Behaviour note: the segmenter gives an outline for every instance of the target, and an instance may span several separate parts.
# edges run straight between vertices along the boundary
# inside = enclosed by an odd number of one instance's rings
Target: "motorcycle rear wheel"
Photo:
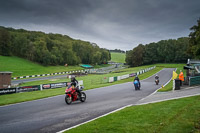
[[[68,103],[68,105],[72,103],[72,97],[69,97],[67,94],[65,97],[65,101],[67,105]]]
[[[81,102],[85,102],[86,98],[86,94],[83,92],[81,92],[80,100]]]
[[[156,85],[160,84],[159,83],[159,81],[156,81]]]

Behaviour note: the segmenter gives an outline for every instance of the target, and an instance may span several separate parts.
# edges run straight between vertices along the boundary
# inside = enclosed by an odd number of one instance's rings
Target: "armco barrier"
[[[115,77],[109,77],[109,81],[107,82],[112,82],[124,79],[138,75],[142,74],[151,70],[155,68],[156,66],[148,68],[147,68],[143,70],[138,71],[138,72],[124,75]]]

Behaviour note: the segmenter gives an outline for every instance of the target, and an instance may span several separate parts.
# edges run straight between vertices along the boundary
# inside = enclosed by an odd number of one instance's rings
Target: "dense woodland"
[[[66,64],[71,65],[76,65],[81,63],[86,64],[99,64],[107,62],[111,57],[109,51],[109,50],[101,48],[96,44],[80,40],[75,40],[69,37],[69,36],[58,34],[46,34],[42,32],[28,31],[21,29],[18,30],[10,28],[0,27],[0,55],[7,56],[16,56],[27,59],[34,62],[37,62],[43,65],[62,65]]]
[[[192,30],[192,31],[189,35],[189,37],[185,37],[176,39],[162,40],[156,43],[152,43],[144,45],[140,44],[132,50],[126,52],[126,62],[128,65],[135,66],[157,63],[186,63],[188,58],[193,59],[200,59],[200,18],[197,22],[198,24],[193,26],[190,30]]]

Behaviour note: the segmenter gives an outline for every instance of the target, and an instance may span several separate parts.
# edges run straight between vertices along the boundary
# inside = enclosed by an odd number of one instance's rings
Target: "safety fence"
[[[124,75],[120,76],[110,77],[106,77],[97,79],[97,78],[91,80],[91,84],[100,84],[109,83],[117,81],[131,77],[135,77],[134,76],[142,74],[151,70],[155,68],[157,66],[152,66],[154,67],[147,68],[143,70],[137,71],[139,72]]]
[[[69,82],[63,82],[59,83],[55,83],[45,84],[30,86],[25,86],[21,87],[11,88],[0,89],[0,95],[9,94],[15,93],[28,92],[41,90],[48,89],[52,89],[65,87],[69,86],[67,85],[71,83]],[[83,80],[79,81],[78,81],[80,86],[83,85]]]
[[[156,66],[148,68],[147,69],[141,70],[135,73],[128,74],[120,76],[113,77],[109,77],[109,82],[112,82],[124,79],[135,76],[135,75],[139,75],[149,71],[155,68]]]
[[[47,76],[60,75],[73,73],[84,72],[89,71],[89,69],[88,69],[84,69],[86,70],[80,70],[65,72],[61,72],[53,73],[45,74],[35,75],[23,76],[17,77],[13,77],[11,78],[15,80],[18,79],[30,78],[41,77]]]

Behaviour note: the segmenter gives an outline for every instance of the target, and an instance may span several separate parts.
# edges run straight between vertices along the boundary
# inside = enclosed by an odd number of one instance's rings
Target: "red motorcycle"
[[[80,100],[81,102],[85,102],[86,98],[86,94],[83,92],[81,91],[85,88],[83,86],[79,87],[75,87],[70,85],[70,86],[66,88],[65,93],[66,94],[65,99],[66,104],[68,104],[68,105],[75,101]]]

